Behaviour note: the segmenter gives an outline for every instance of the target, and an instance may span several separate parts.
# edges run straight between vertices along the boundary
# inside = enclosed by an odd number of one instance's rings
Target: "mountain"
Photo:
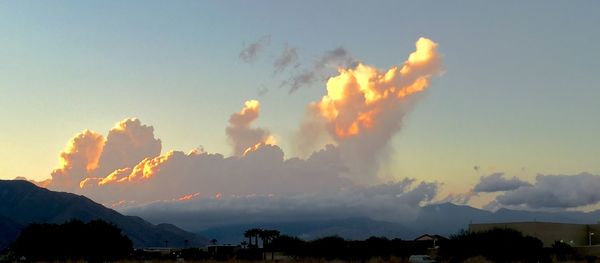
[[[404,226],[418,231],[425,232],[435,233],[448,236],[456,233],[462,229],[468,229],[469,223],[495,223],[518,222],[529,222],[533,221],[584,224],[596,224],[600,218],[600,210],[590,212],[568,211],[559,211],[553,212],[535,211],[513,210],[503,208],[493,212],[462,205],[457,205],[450,203],[444,203],[422,207],[418,218]]]
[[[247,230],[252,228],[273,229],[279,230],[283,234],[297,237],[308,240],[326,236],[339,235],[347,239],[362,240],[374,236],[401,237],[407,237],[414,238],[418,234],[397,223],[378,221],[367,218],[348,218],[346,219],[314,220],[291,221],[279,222],[275,221],[271,222],[264,222],[252,224],[238,224],[209,228],[199,232],[201,235],[217,239],[221,243],[226,243],[237,244],[244,240],[243,233]]]
[[[57,192],[38,187],[29,182],[20,180],[0,180],[0,230],[0,247],[5,246],[15,239],[24,227],[32,223],[62,223],[71,219],[78,219],[84,221],[99,219],[110,222],[118,226],[132,241],[135,247],[161,247],[165,245],[165,241],[169,241],[169,246],[176,247],[183,247],[186,243],[191,246],[201,246],[207,243],[207,239],[192,233],[187,232],[169,224],[154,225],[137,216],[126,216],[105,207],[83,196],[77,195],[71,193]]]
[[[129,213],[141,215],[152,222],[168,222],[183,226],[204,236],[217,239],[220,243],[239,243],[243,238],[243,231],[255,227],[280,230],[284,234],[291,235],[306,239],[312,239],[329,235],[337,235],[349,239],[362,239],[372,236],[383,236],[411,240],[423,234],[437,234],[448,237],[464,229],[468,229],[470,223],[494,223],[536,221],[588,224],[597,223],[600,218],[600,211],[588,212],[576,212],[572,211],[558,212],[525,211],[519,210],[501,209],[495,212],[475,208],[468,206],[449,203],[442,203],[425,206],[420,208],[415,218],[405,219],[401,222],[389,222],[363,217],[346,218],[342,217],[327,218],[323,215],[295,214],[291,216],[282,213],[253,216],[249,214],[209,213],[191,210],[177,210],[168,212],[158,209],[130,210]]]
[[[462,206],[449,203],[442,203],[444,204],[429,205],[421,208],[419,214],[415,220],[405,223],[407,227],[423,233],[432,233],[447,236],[458,233],[462,229],[468,229],[468,224],[483,221],[493,221],[494,213],[489,211],[475,208],[468,206]]]

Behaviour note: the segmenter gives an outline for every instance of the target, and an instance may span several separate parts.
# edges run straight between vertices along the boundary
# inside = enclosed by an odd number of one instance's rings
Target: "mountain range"
[[[152,224],[137,216],[126,216],[105,207],[83,196],[70,193],[50,191],[23,180],[0,180],[0,247],[4,247],[10,244],[19,234],[24,227],[32,223],[61,223],[73,219],[78,219],[84,221],[99,219],[112,223],[122,229],[123,233],[131,239],[135,247],[164,247],[167,240],[170,247],[183,247],[184,245],[201,246],[207,244],[207,239],[193,233],[187,232],[171,224]]]
[[[400,238],[406,240],[411,240],[423,234],[437,234],[448,237],[468,228],[470,223],[491,223],[536,221],[585,224],[596,224],[600,218],[600,211],[586,212],[569,211],[561,212],[548,212],[501,209],[494,212],[475,208],[468,206],[449,203],[422,206],[414,219],[395,222],[377,220],[367,217],[330,218],[324,219],[318,217],[298,216],[297,220],[286,218],[281,218],[264,216],[259,218],[243,217],[239,220],[225,223],[217,226],[207,224],[208,220],[218,221],[214,215],[203,215],[199,212],[189,211],[182,211],[176,213],[147,210],[130,210],[129,212],[143,217],[152,222],[157,221],[168,222],[179,225],[209,238],[214,238],[223,243],[238,243],[244,239],[243,232],[248,229],[253,228],[278,229],[284,234],[295,236],[305,239],[312,239],[332,235],[337,235],[349,239],[363,239],[373,236],[384,236],[390,238]],[[234,218],[232,214],[227,218]]]
[[[491,223],[537,221],[586,224],[596,224],[600,218],[600,210],[589,212],[568,211],[560,212],[548,212],[501,209],[494,212],[450,203],[435,204],[421,207],[414,218],[400,222],[392,222],[363,217],[324,218],[317,216],[290,217],[284,218],[265,216],[254,218],[232,214],[219,215],[190,210],[176,213],[151,209],[129,210],[124,213],[136,215],[125,215],[94,202],[86,197],[70,193],[54,192],[25,181],[17,180],[0,180],[0,247],[6,246],[17,237],[21,230],[30,223],[62,223],[71,219],[86,221],[99,218],[117,225],[133,242],[135,247],[162,247],[169,240],[169,246],[176,247],[206,245],[208,238],[215,238],[221,243],[237,244],[244,239],[243,234],[245,230],[252,228],[276,229],[285,234],[307,239],[336,235],[350,239],[363,239],[373,236],[381,236],[411,240],[423,234],[439,234],[447,237],[457,233],[462,229],[468,229],[469,223]],[[181,226],[189,231],[182,230],[176,226]]]

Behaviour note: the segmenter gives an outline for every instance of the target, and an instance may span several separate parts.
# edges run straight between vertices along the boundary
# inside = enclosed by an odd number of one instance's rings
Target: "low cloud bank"
[[[482,176],[479,183],[474,187],[473,192],[491,192],[508,191],[515,190],[521,187],[528,187],[532,185],[525,181],[523,181],[515,177],[508,179],[504,178],[504,173],[495,173],[488,176]]]
[[[587,173],[583,173],[575,175],[538,175],[533,185],[526,187],[521,187],[512,191],[509,191],[497,197],[496,201],[501,205],[508,206],[515,206],[534,209],[560,209],[575,208],[590,205],[594,205],[600,203],[600,176]]]

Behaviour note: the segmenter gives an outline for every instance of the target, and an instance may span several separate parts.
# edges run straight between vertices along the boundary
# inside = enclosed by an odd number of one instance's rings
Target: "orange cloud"
[[[432,78],[442,73],[442,58],[438,51],[438,45],[430,39],[420,38],[415,44],[416,50],[410,54],[405,62],[385,70],[381,70],[373,66],[360,62],[354,66],[338,68],[338,75],[329,78],[326,84],[326,94],[318,101],[311,103],[308,107],[308,115],[297,136],[300,151],[306,153],[314,149],[315,143],[323,140],[323,135],[327,135],[335,142],[340,149],[344,163],[350,168],[348,174],[355,182],[367,184],[373,183],[373,177],[377,176],[380,160],[385,157],[390,140],[400,129],[405,116],[414,106],[420,96],[417,96],[430,86]]]
[[[198,197],[199,195],[200,197],[200,193],[198,191],[197,193],[185,195],[179,198],[177,198],[177,201],[188,201]]]
[[[399,106],[404,98],[424,90],[429,86],[429,79],[440,71],[432,66],[439,65],[440,57],[437,51],[437,44],[427,38],[420,38],[416,44],[416,51],[410,54],[408,60],[400,67],[393,67],[386,71],[381,71],[376,68],[360,63],[354,68],[342,68],[338,69],[339,74],[327,80],[327,94],[318,102],[311,105],[327,123],[334,138],[339,140],[357,135],[366,130],[373,128],[383,121],[381,117],[387,111]],[[429,71],[423,69],[431,68]]]
[[[309,105],[309,119],[317,123],[311,129],[330,136],[336,145],[329,144],[323,149],[314,152],[305,159],[299,158],[285,159],[283,150],[275,145],[275,139],[268,129],[253,127],[260,114],[260,102],[256,100],[246,101],[240,111],[232,114],[225,130],[235,156],[227,157],[220,154],[209,154],[200,149],[194,150],[188,154],[174,150],[160,156],[161,140],[154,138],[154,127],[143,125],[136,119],[126,119],[118,123],[110,130],[106,139],[99,134],[91,131],[84,131],[73,138],[61,155],[61,165],[53,172],[49,187],[65,191],[83,193],[100,202],[122,204],[121,200],[140,202],[150,202],[158,200],[188,200],[195,197],[185,193],[201,192],[216,198],[251,194],[300,195],[310,193],[333,193],[349,186],[360,184],[370,185],[377,174],[378,162],[392,138],[400,129],[404,117],[416,102],[417,95],[428,88],[432,78],[441,72],[441,57],[437,50],[437,44],[428,39],[422,38],[417,41],[416,49],[403,64],[383,71],[363,63],[352,63],[352,66],[339,68],[338,74],[327,81],[327,93],[319,100]],[[305,133],[307,140],[316,142],[316,137]]]
[[[51,173],[52,179],[48,184],[48,187],[54,189],[76,189],[80,181],[87,177],[87,174],[94,170],[98,167],[98,163],[105,141],[103,136],[93,131],[88,130],[84,130],[71,139],[64,150],[60,155],[60,165]]]
[[[52,189],[76,192],[88,185],[100,182],[105,183],[115,181],[125,173],[130,173],[131,167],[138,164],[143,160],[148,159],[152,160],[161,153],[161,141],[154,138],[154,131],[152,126],[142,125],[138,119],[130,118],[119,122],[110,130],[106,138],[96,132],[88,130],[83,131],[76,135],[70,140],[65,149],[60,155],[60,165],[52,172],[50,181],[43,183]]]
[[[244,156],[247,152],[255,150],[262,145],[272,145],[276,143],[275,139],[268,130],[261,128],[252,128],[251,124],[259,117],[260,105],[259,101],[255,100],[247,100],[244,106],[239,112],[232,114],[229,120],[229,125],[226,129],[226,133],[230,142],[233,147],[233,152],[235,156]]]

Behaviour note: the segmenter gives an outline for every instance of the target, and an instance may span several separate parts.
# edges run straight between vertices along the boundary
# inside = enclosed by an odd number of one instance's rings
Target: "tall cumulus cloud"
[[[400,131],[404,118],[411,110],[420,97],[419,95],[430,86],[431,79],[442,72],[442,58],[438,51],[438,44],[429,39],[421,37],[416,43],[416,49],[403,64],[391,67],[387,70],[381,70],[369,65],[359,62],[356,66],[348,68],[339,68],[336,76],[329,78],[326,85],[327,93],[320,100],[310,104],[305,122],[301,126],[299,134],[299,144],[305,147],[324,133],[334,140],[340,149],[344,161],[349,167],[349,176],[354,180],[361,183],[366,183],[372,180],[379,167],[380,161],[384,156],[393,136]]]
[[[131,204],[138,205],[160,202],[192,202],[196,209],[220,208],[242,206],[248,209],[263,207],[262,200],[275,200],[282,205],[310,210],[312,202],[322,201],[319,205],[326,205],[321,211],[342,211],[346,208],[396,218],[425,202],[429,202],[437,193],[438,183],[417,182],[409,179],[383,184],[376,180],[378,163],[393,135],[399,132],[404,118],[419,98],[418,94],[430,86],[431,79],[442,72],[441,56],[438,52],[436,42],[421,37],[416,44],[416,48],[403,63],[386,70],[381,70],[350,58],[346,50],[335,50],[317,62],[317,68],[337,60],[339,73],[327,81],[325,96],[309,105],[305,123],[314,124],[314,131],[329,137],[331,144],[317,146],[304,158],[287,158],[268,130],[251,126],[259,118],[260,102],[253,100],[247,101],[240,111],[233,113],[225,130],[233,152],[231,156],[195,150],[189,152],[173,151],[162,153],[161,141],[154,136],[154,127],[145,125],[138,119],[125,119],[110,130],[106,138],[96,132],[86,130],[73,138],[61,155],[61,165],[54,171],[48,188],[84,194],[103,204]],[[251,61],[269,41],[267,37],[249,46],[240,55],[241,59]],[[308,132],[301,136],[307,140],[315,138]],[[288,62],[282,61],[282,68]]]

